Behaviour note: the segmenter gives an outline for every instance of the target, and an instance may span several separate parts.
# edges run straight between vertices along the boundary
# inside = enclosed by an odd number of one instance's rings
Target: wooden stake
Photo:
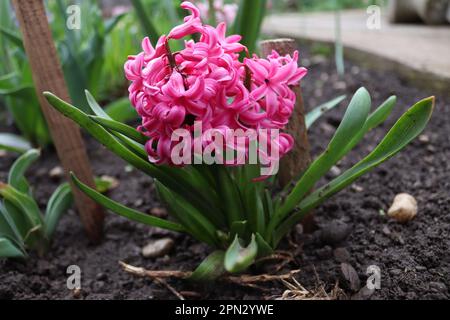
[[[296,103],[293,114],[286,130],[294,138],[295,142],[293,150],[280,161],[279,182],[282,187],[286,186],[298,178],[303,171],[307,169],[311,162],[310,147],[307,134],[307,130],[305,122],[305,111],[303,99],[300,85],[293,88],[296,95]],[[281,39],[268,40],[261,42],[262,57],[266,57],[271,54],[273,50],[277,51],[280,55],[284,55],[288,54],[292,56],[296,49],[296,42],[292,39]],[[315,229],[313,215],[309,213],[301,222],[306,233],[310,233]]]
[[[31,67],[37,95],[43,112],[49,127],[57,153],[67,174],[71,171],[75,173],[80,180],[94,188],[93,175],[79,128],[71,121],[52,108],[41,93],[45,91],[50,91],[68,102],[70,99],[46,15],[43,0],[12,0],[23,36],[24,45]],[[72,186],[75,202],[85,229],[90,240],[97,243],[101,240],[104,215],[103,209],[80,191],[76,187]]]
[[[292,89],[295,91],[297,99],[293,115],[287,127],[286,131],[294,137],[295,143],[293,150],[281,160],[279,176],[281,185],[286,186],[299,176],[309,165],[311,162],[310,149],[305,122],[305,110],[300,86],[297,86]],[[295,41],[291,39],[276,39],[261,42],[262,56],[266,57],[271,54],[273,49],[281,55],[289,54],[292,56],[296,49]]]

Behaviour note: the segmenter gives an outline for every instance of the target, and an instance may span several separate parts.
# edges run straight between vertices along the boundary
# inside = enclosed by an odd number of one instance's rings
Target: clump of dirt
[[[316,231],[305,235],[299,227],[281,247],[294,253],[294,260],[285,266],[282,271],[301,269],[296,279],[301,286],[310,290],[320,287],[322,292],[334,292],[337,282],[344,292],[338,297],[361,299],[448,299],[450,283],[450,195],[450,161],[450,96],[438,96],[435,114],[422,138],[414,142],[400,155],[359,180],[351,187],[337,195],[315,211]],[[26,261],[0,261],[0,299],[172,299],[176,298],[166,287],[158,285],[148,279],[136,278],[122,271],[117,261],[152,269],[191,271],[211,251],[205,245],[199,244],[190,237],[143,226],[109,214],[105,226],[105,239],[101,245],[93,246],[88,243],[75,212],[71,210],[62,220],[49,253],[43,259],[33,255]],[[347,73],[342,80],[336,74],[332,59],[311,56],[303,50],[304,60],[310,71],[302,86],[307,110],[341,94],[347,94],[348,99],[361,86],[366,86],[371,93],[375,107],[394,92],[399,98],[398,105],[390,119],[381,127],[376,129],[321,182],[329,181],[335,174],[348,168],[373,149],[397,118],[413,103],[433,93],[410,86],[395,74],[368,70],[347,61]],[[116,200],[145,212],[160,207],[151,179],[131,168],[86,136],[90,156],[96,174],[114,176],[121,184],[109,194]],[[220,283],[206,288],[173,279],[170,284],[187,298],[210,299],[267,299],[282,296],[284,291],[291,288],[280,282],[258,288],[249,288]],[[59,183],[48,177],[48,172],[58,164],[54,150],[46,150],[38,164],[30,171],[29,178],[34,186],[39,205],[44,208],[50,195]],[[310,133],[313,155],[318,155],[326,146],[344,113],[344,104],[315,123]],[[385,215],[395,195],[406,191],[417,199],[420,211],[414,220],[406,224],[398,224]],[[144,259],[140,250],[151,240],[164,237],[173,238],[175,245],[169,254],[161,258]],[[67,269],[69,265],[78,265],[82,271],[82,295],[76,295],[66,287]],[[369,290],[364,286],[375,268],[379,268],[382,287],[378,290]],[[4,155],[0,160],[0,180],[5,180],[14,157]]]

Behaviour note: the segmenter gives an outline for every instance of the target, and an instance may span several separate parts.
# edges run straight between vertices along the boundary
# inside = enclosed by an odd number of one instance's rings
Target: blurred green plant
[[[48,250],[50,242],[60,219],[72,204],[72,196],[69,184],[66,183],[57,188],[49,200],[46,209],[45,215],[42,214],[36,201],[33,197],[31,188],[25,176],[26,171],[38,158],[40,154],[39,150],[32,149],[23,154],[13,165],[10,170],[7,183],[0,182],[0,258],[27,258],[27,250],[36,250],[41,257]]]
[[[124,58],[138,46],[132,34],[128,34],[132,23],[132,17],[126,20],[119,31],[116,27],[122,22],[125,15],[119,15],[104,22],[101,11],[96,3],[89,1],[76,1],[81,10],[81,30],[68,30],[66,23],[67,16],[66,9],[74,1],[62,0],[47,2],[53,35],[57,46],[71,98],[74,103],[84,110],[89,110],[85,99],[84,90],[88,88],[104,99],[111,101],[110,93],[118,88],[123,87],[126,82],[122,72],[123,68]],[[0,71],[0,97],[13,119],[15,124],[23,136],[34,145],[45,147],[52,141],[35,92],[30,66],[27,60],[21,37],[17,28],[9,1],[1,1],[0,6],[1,11],[0,18],[0,50],[4,55]],[[134,111],[129,103],[125,104],[123,99],[119,102],[110,107],[114,109],[114,118],[121,121],[125,121],[135,117]]]
[[[257,52],[257,42],[260,35],[261,30],[261,26],[265,15],[267,6],[267,0],[257,0],[251,1],[241,0],[239,4],[239,8],[233,31],[234,34],[238,34],[243,37],[241,43],[247,47],[250,54]]]

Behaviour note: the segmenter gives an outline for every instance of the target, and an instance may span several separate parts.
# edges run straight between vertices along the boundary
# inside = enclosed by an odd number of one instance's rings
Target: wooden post
[[[295,143],[293,150],[281,160],[279,176],[281,185],[285,186],[292,182],[292,180],[296,178],[308,167],[311,162],[310,149],[305,122],[305,110],[300,86],[297,86],[292,89],[295,91],[297,99],[293,115],[287,127],[286,131],[294,137]],[[276,51],[281,55],[289,54],[292,56],[296,49],[295,41],[291,39],[276,39],[261,42],[262,56],[266,57],[271,54],[272,50]]]
[[[24,45],[31,67],[37,95],[43,112],[49,127],[58,156],[67,174],[72,171],[85,183],[93,187],[94,183],[92,172],[79,128],[71,121],[52,108],[42,94],[45,91],[50,91],[68,102],[70,99],[46,15],[43,0],[12,0],[23,36]],[[80,191],[76,187],[72,186],[76,206],[87,234],[91,241],[96,243],[101,240],[104,215],[103,209]]]
[[[299,177],[302,172],[307,169],[311,162],[310,149],[305,121],[305,111],[303,99],[300,85],[293,88],[296,95],[296,103],[293,114],[290,121],[287,126],[286,131],[291,134],[295,141],[293,150],[280,161],[279,182],[282,187],[286,186]],[[292,39],[275,39],[261,42],[262,57],[266,57],[271,54],[273,50],[277,51],[280,55],[290,54],[292,56],[296,49],[296,42]],[[309,213],[301,222],[304,228],[304,231],[308,233],[314,231],[314,222],[313,215]]]

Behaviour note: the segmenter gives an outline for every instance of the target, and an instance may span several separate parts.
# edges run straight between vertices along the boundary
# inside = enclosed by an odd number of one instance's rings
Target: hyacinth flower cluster
[[[183,2],[182,7],[190,11],[183,24],[174,28],[167,36],[162,36],[153,48],[148,38],[143,40],[143,52],[129,58],[125,65],[126,76],[131,81],[130,100],[142,119],[142,125],[137,129],[114,120],[108,116],[87,91],[87,98],[93,114],[87,114],[48,92],[43,94],[54,108],[77,123],[107,148],[136,168],[153,178],[160,199],[168,209],[171,219],[164,219],[146,214],[120,204],[92,189],[73,175],[73,183],[87,195],[116,214],[144,224],[187,234],[209,245],[214,251],[194,272],[192,277],[197,280],[213,280],[226,272],[236,273],[245,271],[259,259],[274,253],[280,242],[301,219],[329,198],[351,184],[358,178],[397,154],[423,131],[431,116],[434,105],[434,96],[418,102],[402,115],[374,150],[339,176],[321,186],[316,185],[331,169],[362,141],[367,132],[380,126],[390,115],[396,103],[396,97],[391,97],[372,111],[371,96],[365,88],[359,89],[351,99],[342,120],[330,142],[290,188],[276,193],[276,179],[260,179],[260,169],[264,164],[215,163],[183,164],[173,162],[174,145],[173,134],[182,129],[189,136],[183,152],[192,151],[190,160],[207,149],[210,136],[202,132],[196,137],[195,123],[201,123],[204,129],[225,134],[229,130],[248,130],[258,133],[262,130],[282,130],[292,116],[296,98],[291,88],[305,76],[307,70],[298,67],[298,54],[283,57],[274,52],[268,57],[239,58],[246,50],[238,35],[226,36],[226,23],[214,27],[202,24],[199,10],[189,2]],[[269,149],[280,149],[279,157],[286,155],[293,146],[293,137],[281,132],[279,138],[270,142]],[[244,150],[244,158],[250,157],[250,145],[244,140],[244,144],[226,143],[227,148]],[[184,50],[171,53],[170,40],[186,39]],[[316,120],[323,108],[319,107],[306,116],[308,127]]]
[[[125,75],[132,83],[129,88],[130,100],[142,119],[142,126],[138,129],[150,138],[145,147],[153,163],[173,165],[173,148],[179,144],[172,138],[175,130],[182,128],[188,130],[192,135],[190,149],[194,154],[194,123],[200,121],[202,129],[199,136],[195,138],[203,151],[212,142],[211,131],[225,137],[238,129],[255,132],[262,129],[284,129],[293,113],[296,97],[290,86],[298,85],[307,72],[306,68],[298,68],[298,51],[292,56],[281,56],[275,51],[267,59],[254,56],[240,61],[238,56],[247,49],[240,43],[241,37],[237,35],[226,36],[226,23],[221,23],[216,27],[202,24],[199,11],[192,3],[184,2],[181,7],[191,12],[183,24],[173,29],[168,36],[161,36],[154,49],[149,38],[145,38],[142,43],[143,52],[129,58],[125,65]],[[285,133],[280,133],[276,138],[268,140],[267,150],[276,149],[279,155],[275,161],[287,154],[293,147],[293,138]],[[184,50],[172,53],[168,40],[186,38],[195,34],[200,34],[199,41],[186,40]],[[238,146],[236,141],[227,141],[227,147],[237,150]],[[245,158],[249,157],[248,145],[251,138],[247,136]],[[222,163],[236,165],[236,160]],[[263,158],[267,152],[259,152]],[[226,146],[217,146],[223,150]],[[266,164],[269,159],[262,159]]]

